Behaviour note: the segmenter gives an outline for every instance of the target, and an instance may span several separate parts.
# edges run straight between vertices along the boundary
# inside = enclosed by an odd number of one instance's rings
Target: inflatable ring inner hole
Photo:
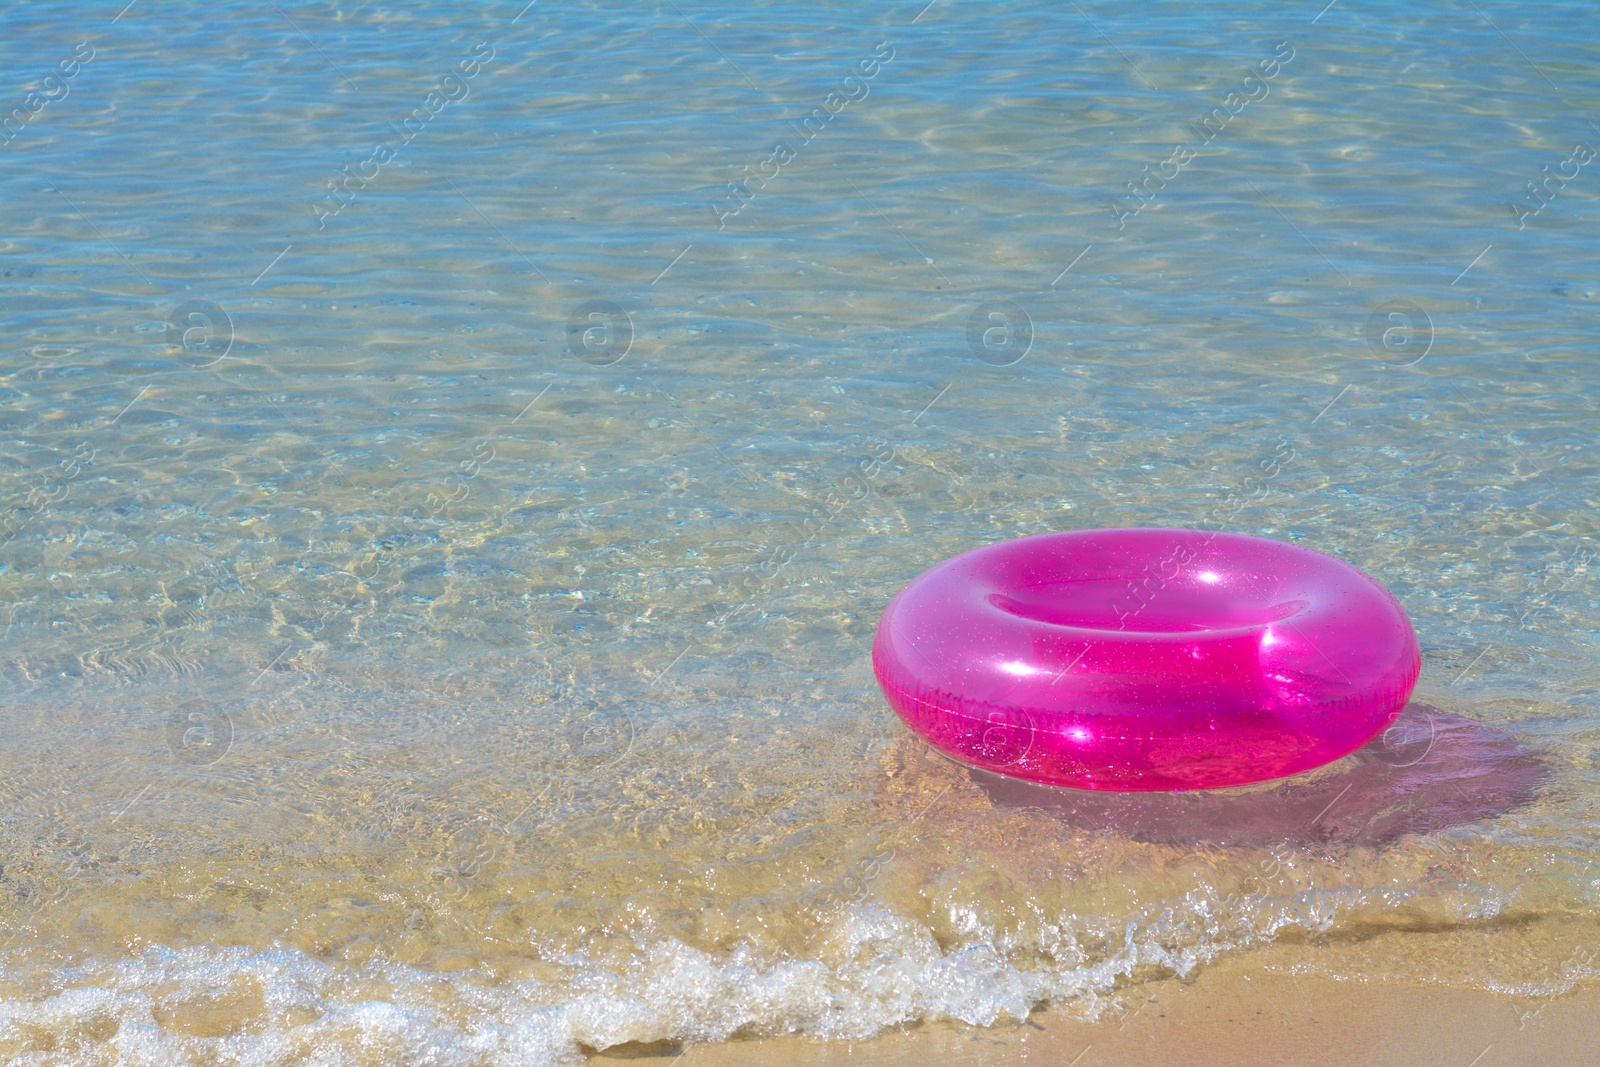
[[[1128,633],[1133,632],[1164,633],[1197,632],[1265,626],[1296,615],[1311,606],[1308,600],[1298,598],[1265,603],[1259,595],[1205,580],[1209,572],[1202,572],[1194,584],[1168,583],[1157,596],[1143,602],[1128,594],[1129,578],[1105,578],[1048,582],[1024,589],[989,593],[986,599],[991,606],[1010,615],[1045,624],[1087,630]]]

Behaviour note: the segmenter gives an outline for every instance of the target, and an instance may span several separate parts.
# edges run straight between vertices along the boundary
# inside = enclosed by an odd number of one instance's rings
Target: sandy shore
[[[595,1057],[595,1064],[627,1063],[635,1067],[843,1067],[982,1067],[999,1064],[1037,1064],[1043,1067],[1139,1067],[1310,1065],[1444,1065],[1448,1067],[1577,1067],[1600,1063],[1600,989],[1585,988],[1557,997],[1531,998],[1413,983],[1336,981],[1328,978],[1267,973],[1244,962],[1211,967],[1192,982],[1159,981],[1124,992],[1125,1011],[1088,1024],[1054,1011],[1039,1011],[1025,1024],[982,1029],[937,1025],[853,1043],[790,1038],[740,1041],[700,1047],[622,1047]]]

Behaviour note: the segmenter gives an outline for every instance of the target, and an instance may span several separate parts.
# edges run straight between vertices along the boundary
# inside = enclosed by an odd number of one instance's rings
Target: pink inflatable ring
[[[1414,629],[1397,601],[1376,581],[1340,560],[1294,545],[1250,536],[1168,529],[1115,529],[1043,534],[979,548],[939,564],[915,579],[891,601],[878,627],[873,648],[874,671],[890,704],[909,727],[946,755],[975,767],[1036,781],[1087,789],[1142,791],[1230,787],[1289,775],[1338,759],[1370,741],[1401,713],[1421,669]]]

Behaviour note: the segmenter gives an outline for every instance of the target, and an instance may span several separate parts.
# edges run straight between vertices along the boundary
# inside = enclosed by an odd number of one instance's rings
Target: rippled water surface
[[[0,390],[0,1056],[24,1063],[567,1063],[605,1047],[788,1032],[855,1038],[925,1019],[1008,1026],[1040,1004],[1112,1013],[1127,986],[1245,952],[1291,970],[1414,978],[1537,995],[1595,979],[1600,912],[1600,741],[1595,600],[1600,47],[1588,5],[1430,4],[592,5],[9,4],[0,21]],[[1048,530],[1138,525],[1219,527],[1294,541],[1347,559],[1388,585],[1411,613],[1425,656],[1416,702],[1379,742],[1312,774],[1224,793],[1134,797],[1045,790],[957,768],[903,731],[875,689],[867,649],[887,598],[935,561],[987,542]]]

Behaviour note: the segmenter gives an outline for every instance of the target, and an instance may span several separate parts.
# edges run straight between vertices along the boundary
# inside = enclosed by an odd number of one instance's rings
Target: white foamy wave
[[[1124,921],[1118,938],[1091,937],[1068,920],[1042,926],[1026,947],[993,936],[975,916],[950,915],[953,925],[970,927],[959,945],[943,946],[928,926],[872,905],[839,913],[815,958],[765,960],[748,948],[714,955],[673,940],[640,946],[626,967],[605,969],[584,958],[564,958],[565,977],[558,981],[498,981],[479,969],[438,974],[388,962],[355,967],[324,962],[291,948],[155,947],[137,958],[96,962],[53,973],[43,996],[0,1002],[0,1059],[21,1065],[148,1065],[194,1062],[260,1067],[276,1065],[418,1064],[433,1067],[528,1067],[582,1063],[585,1051],[632,1042],[714,1043],[738,1034],[793,1034],[860,1039],[904,1023],[948,1019],[978,1025],[1023,1019],[1040,1004],[1069,1002],[1090,1018],[1111,1005],[1119,982],[1176,973],[1183,976],[1219,953],[1266,939],[1286,925],[1323,929],[1349,900],[1284,898],[1237,908],[1235,902],[1199,892]],[[1080,938],[1100,944],[1098,951],[1080,948]]]

